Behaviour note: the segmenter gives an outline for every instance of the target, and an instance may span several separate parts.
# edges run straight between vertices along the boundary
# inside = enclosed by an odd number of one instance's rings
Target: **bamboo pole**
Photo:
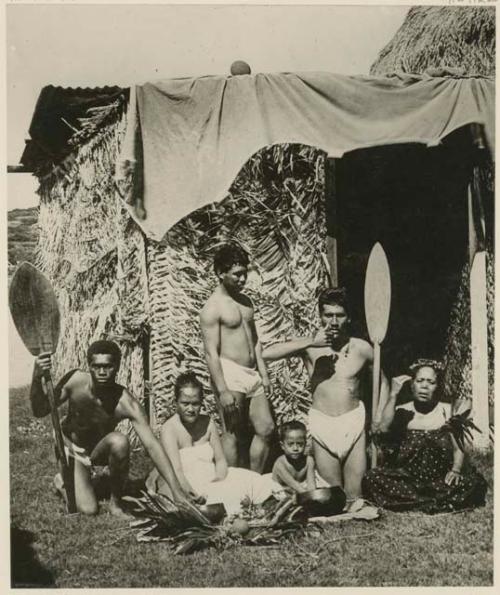
[[[472,414],[474,422],[482,433],[474,432],[474,446],[479,449],[485,449],[490,446],[489,435],[488,369],[487,298],[486,259],[486,252],[482,250],[478,251],[479,245],[474,217],[474,206],[473,201],[480,198],[474,195],[473,185],[471,184],[468,191],[469,248],[470,278],[471,355]]]
[[[381,369],[381,347],[379,342],[375,342],[373,346],[374,354],[372,388],[372,419],[379,419],[379,403],[380,391]],[[372,440],[371,451],[371,468],[377,467],[378,451],[377,445]]]
[[[326,240],[327,256],[329,267],[330,285],[333,287],[338,287],[340,282],[339,277],[338,240],[339,227],[338,218],[336,183],[335,158],[325,158],[325,205],[327,225],[327,236]]]

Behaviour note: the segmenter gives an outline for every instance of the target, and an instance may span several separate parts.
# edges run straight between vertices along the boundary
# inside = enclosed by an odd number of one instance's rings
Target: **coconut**
[[[231,64],[230,71],[231,75],[235,76],[240,75],[247,75],[251,74],[251,69],[249,65],[244,61],[240,60],[237,60]]]
[[[249,523],[245,520],[240,518],[236,518],[233,522],[230,527],[232,533],[235,534],[242,536],[246,535],[249,532],[250,528]]]

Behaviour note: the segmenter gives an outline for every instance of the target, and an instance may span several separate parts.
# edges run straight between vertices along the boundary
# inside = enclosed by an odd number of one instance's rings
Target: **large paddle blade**
[[[12,280],[9,293],[9,306],[14,323],[26,347],[32,355],[36,356],[44,352],[55,352],[59,337],[60,327],[60,318],[57,298],[49,281],[36,267],[24,261],[17,269]]]
[[[14,323],[26,347],[32,355],[36,356],[45,352],[55,353],[58,341],[60,329],[60,317],[57,299],[50,282],[37,268],[24,261],[14,273],[9,292],[9,306]],[[72,513],[77,511],[73,474],[69,466],[64,446],[64,440],[61,428],[50,372],[46,371],[44,375],[45,392],[49,402],[57,453],[61,468],[64,487],[66,491],[68,512]]]
[[[370,254],[366,272],[364,296],[365,302],[365,313],[368,331],[372,344],[378,344],[382,343],[387,332],[390,312],[391,298],[391,282],[389,266],[385,252],[380,243],[376,242]]]

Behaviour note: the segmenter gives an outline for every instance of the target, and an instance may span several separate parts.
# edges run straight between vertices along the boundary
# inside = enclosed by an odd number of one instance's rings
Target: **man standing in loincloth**
[[[315,336],[299,338],[265,348],[263,356],[266,361],[297,355],[303,358],[310,378],[313,401],[308,417],[309,430],[313,440],[313,454],[319,474],[329,485],[341,485],[352,502],[361,496],[361,481],[366,469],[365,409],[360,397],[360,381],[366,369],[371,368],[373,361],[373,350],[370,344],[359,338],[350,337],[348,329],[349,321],[345,289],[325,289],[319,295],[319,311],[322,327]],[[382,373],[380,408],[382,412],[388,397],[388,382]],[[373,421],[374,430],[380,425],[380,418],[378,414]]]
[[[73,472],[76,506],[78,511],[90,515],[98,514],[98,503],[91,479],[92,465],[109,465],[111,492],[108,512],[117,516],[126,516],[121,505],[122,488],[128,475],[129,459],[129,440],[124,434],[114,430],[121,420],[128,418],[156,467],[170,488],[173,499],[184,500],[187,496],[182,490],[164,450],[153,434],[142,406],[125,388],[115,382],[122,355],[117,345],[110,341],[96,341],[89,346],[87,354],[89,372],[74,370],[66,374],[60,381],[54,390],[57,406],[68,402],[67,414],[61,424],[67,459]],[[51,353],[45,353],[36,357],[30,396],[33,414],[37,417],[43,417],[51,412],[44,385],[44,372],[51,370]],[[57,473],[54,483],[62,495],[66,498],[61,476]]]
[[[241,292],[246,282],[249,262],[247,253],[236,244],[225,244],[216,252],[214,259],[214,270],[220,282],[201,311],[200,317],[206,358],[224,426],[222,444],[229,466],[249,467],[262,474],[269,451],[269,443],[274,427],[269,402],[271,387],[255,326],[253,305],[250,299]],[[248,451],[249,421],[253,427],[254,435]]]

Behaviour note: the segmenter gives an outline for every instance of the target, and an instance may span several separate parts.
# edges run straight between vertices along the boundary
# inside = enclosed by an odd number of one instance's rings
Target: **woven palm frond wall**
[[[257,328],[263,345],[313,331],[318,320],[314,304],[320,288],[326,284],[327,276],[324,261],[326,231],[324,213],[324,154],[315,148],[296,145],[278,145],[261,150],[244,165],[224,200],[196,211],[171,228],[164,246],[149,242],[148,251],[150,292],[152,385],[156,423],[161,423],[173,410],[173,385],[178,374],[189,369],[196,372],[206,388],[206,410],[216,416],[209,375],[204,356],[199,321],[199,312],[217,283],[212,266],[213,254],[219,245],[228,240],[238,241],[251,255],[251,267],[246,290],[255,306]],[[274,393],[272,403],[278,422],[291,418],[302,418],[311,402],[302,361],[294,358],[269,365]]]
[[[40,182],[38,191],[40,198],[39,221],[40,234],[37,250],[37,265],[51,280],[59,301],[62,328],[54,365],[54,379],[74,368],[86,368],[86,349],[93,340],[104,338],[115,340],[121,348],[123,360],[117,380],[128,387],[141,401],[144,396],[143,344],[148,312],[147,291],[146,248],[144,236],[129,216],[115,192],[113,179],[115,164],[126,124],[122,111],[115,106],[117,113],[106,126],[92,132],[56,170],[37,174]]]

